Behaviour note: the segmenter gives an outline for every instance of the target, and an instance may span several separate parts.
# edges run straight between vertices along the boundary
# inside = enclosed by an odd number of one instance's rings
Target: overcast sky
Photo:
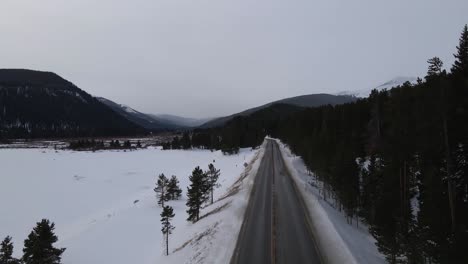
[[[0,68],[25,68],[55,72],[91,94],[129,105],[143,112],[168,113],[192,117],[206,117],[226,115],[274,100],[298,95],[324,92],[333,93],[345,90],[356,90],[374,87],[397,76],[422,76],[426,71],[426,60],[432,56],[440,56],[448,69],[453,61],[453,56],[463,24],[468,23],[468,0],[354,0],[281,0],[39,0],[0,0]]]

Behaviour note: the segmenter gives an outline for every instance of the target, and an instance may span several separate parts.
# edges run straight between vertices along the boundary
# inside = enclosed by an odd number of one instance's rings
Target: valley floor
[[[257,150],[243,149],[237,155],[225,156],[220,151],[196,150],[163,150],[154,147],[131,151],[116,151],[80,152],[33,148],[19,149],[0,149],[0,197],[2,213],[0,217],[0,240],[9,234],[15,243],[15,256],[20,257],[24,240],[38,221],[45,217],[56,223],[56,233],[60,239],[56,247],[66,247],[62,262],[67,264],[100,263],[124,264],[129,263],[229,263],[234,250],[257,172],[265,151],[265,144]],[[293,155],[285,145],[278,141],[287,168],[304,199],[312,220],[314,237],[321,255],[328,263],[385,263],[365,225],[348,224],[344,215],[321,197],[321,184],[309,175],[301,159]],[[215,191],[215,203],[204,207],[200,213],[201,219],[195,225],[186,221],[186,192],[189,181],[188,177],[197,165],[206,170],[210,162],[221,170],[220,182],[222,186]],[[157,203],[154,190],[156,179],[161,172],[168,176],[177,175],[183,194],[181,200],[168,202],[174,209],[176,215],[172,222],[175,228],[169,242],[170,256],[164,256],[164,245],[160,221],[161,208]]]
[[[221,170],[220,182],[222,186],[215,191],[215,198],[219,198],[227,193],[232,194],[203,210],[203,214],[209,214],[215,208],[231,206],[228,217],[233,221],[224,223],[225,232],[237,232],[243,217],[243,208],[248,200],[239,198],[233,203],[233,196],[238,195],[248,197],[247,189],[238,194],[236,188],[229,188],[241,177],[247,176],[244,171],[251,172],[253,164],[245,168],[243,164],[258,159],[259,152],[243,148],[238,155],[226,156],[219,151],[195,150],[188,151],[151,148],[134,151],[112,151],[90,152],[56,151],[52,149],[32,149],[0,149],[0,197],[2,213],[0,217],[0,239],[8,235],[12,236],[15,246],[15,255],[19,257],[22,252],[23,241],[38,221],[45,217],[56,223],[56,233],[59,238],[58,247],[66,247],[62,262],[70,264],[93,263],[207,263],[202,254],[192,247],[201,246],[193,242],[195,238],[199,240],[223,224],[215,219],[202,219],[196,225],[186,222],[186,192],[189,181],[188,177],[197,165],[206,170],[210,162]],[[169,202],[176,214],[173,224],[176,228],[170,238],[171,257],[164,256],[160,220],[161,208],[157,205],[154,190],[156,179],[161,172],[168,177],[175,175],[179,178],[183,196],[181,200]],[[226,245],[233,247],[237,237],[231,234],[229,238],[217,237],[226,241],[215,240],[219,249]],[[218,260],[223,262],[229,259],[233,249],[223,249],[227,252]],[[214,241],[207,241],[204,247],[208,246]]]

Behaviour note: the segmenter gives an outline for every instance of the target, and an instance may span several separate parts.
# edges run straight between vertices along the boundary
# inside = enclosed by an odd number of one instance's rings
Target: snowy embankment
[[[162,150],[157,148],[134,151],[112,151],[90,152],[56,151],[49,149],[0,149],[0,197],[2,212],[0,216],[0,240],[8,235],[12,236],[15,247],[15,256],[21,256],[24,240],[37,222],[46,217],[56,223],[56,232],[60,242],[55,246],[68,248],[63,256],[63,262],[68,264],[95,263],[228,263],[234,248],[253,181],[252,176],[258,167],[262,150],[258,151],[243,148],[238,155],[225,156],[221,153],[202,150],[183,151],[179,150]],[[222,186],[214,191],[217,202],[203,209],[201,213],[204,217],[196,224],[186,222],[186,190],[190,183],[188,177],[197,165],[206,170],[210,162],[221,170],[220,182]],[[176,215],[172,222],[175,228],[169,242],[170,256],[164,256],[160,219],[161,208],[157,203],[153,189],[157,178],[161,172],[167,176],[176,175],[179,179],[183,195],[181,200],[168,202],[174,209]],[[249,163],[246,169],[243,163]]]
[[[375,240],[369,232],[365,224],[360,223],[358,227],[348,224],[345,215],[333,207],[322,198],[320,189],[316,186],[321,186],[321,184],[311,184],[313,178],[308,172],[301,158],[292,154],[289,148],[279,140],[276,140],[279,145],[286,165],[303,197],[310,214],[313,232],[320,252],[326,263],[340,264],[343,263],[367,263],[372,264],[385,263],[385,258],[378,250],[375,244]]]
[[[254,180],[264,153],[264,143],[250,161],[244,171],[236,178],[234,183],[216,200],[214,204],[206,207],[201,211],[201,218],[197,223],[193,224],[187,223],[185,227],[184,236],[179,236],[172,242],[178,245],[171,255],[162,259],[160,263],[211,263],[215,264],[222,263],[229,263],[236,245],[237,240],[244,217],[244,214],[247,207]]]

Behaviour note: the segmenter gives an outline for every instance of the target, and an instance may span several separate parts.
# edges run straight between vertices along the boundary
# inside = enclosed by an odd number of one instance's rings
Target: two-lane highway
[[[285,165],[278,146],[276,142],[268,139],[264,156],[257,173],[254,185],[235,249],[231,261],[234,264],[240,263],[244,264],[253,263],[259,264],[264,263],[320,263],[320,258],[315,246],[309,226],[308,214],[301,198],[297,192]]]

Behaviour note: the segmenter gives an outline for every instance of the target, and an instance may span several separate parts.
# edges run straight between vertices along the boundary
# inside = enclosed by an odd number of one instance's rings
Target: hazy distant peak
[[[149,115],[159,120],[164,120],[162,121],[170,122],[182,127],[196,127],[201,125],[215,118],[192,118],[184,117],[168,114],[151,114]]]
[[[401,77],[401,76],[395,78],[380,85],[375,88],[376,89],[382,88],[383,89],[390,88],[402,85],[406,82],[414,83],[418,80],[417,79],[416,77]]]
[[[394,87],[400,86],[407,82],[414,83],[418,82],[416,77],[414,77],[398,76],[384,83],[372,88],[368,89],[363,89],[351,91],[345,91],[337,93],[337,95],[349,95],[364,98],[364,97],[368,97],[370,95],[371,91],[375,89],[379,91],[386,89],[390,89]]]

